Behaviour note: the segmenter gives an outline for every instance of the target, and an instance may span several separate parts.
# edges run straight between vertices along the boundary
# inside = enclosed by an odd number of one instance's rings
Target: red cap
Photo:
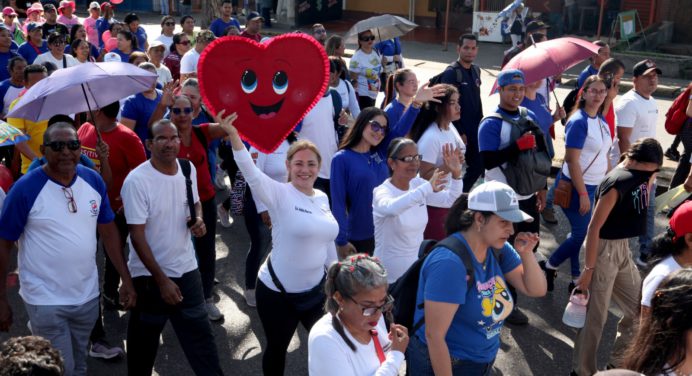
[[[673,215],[669,221],[669,225],[671,229],[675,234],[674,241],[682,237],[688,233],[692,233],[692,201],[688,201],[678,207],[678,208]]]

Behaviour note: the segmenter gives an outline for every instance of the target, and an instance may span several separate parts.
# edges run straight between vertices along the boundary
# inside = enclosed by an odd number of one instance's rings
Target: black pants
[[[246,187],[243,211],[246,229],[250,238],[250,247],[246,256],[245,273],[245,290],[255,289],[258,272],[262,261],[266,254],[266,251],[271,240],[269,231],[261,220],[256,207],[250,188]]]
[[[219,156],[222,160],[220,167],[227,172],[232,188],[234,180],[239,169],[234,159],[231,146],[226,142],[224,141],[219,144],[218,152]],[[231,205],[231,201],[230,196],[222,202],[224,208],[228,211],[230,211]]]
[[[351,240],[349,241],[356,249],[358,253],[365,253],[371,256],[373,255],[375,246],[375,241],[374,237],[362,240]]]
[[[361,110],[366,108],[375,106],[376,101],[375,98],[372,98],[368,96],[362,96],[358,95],[358,103]]]
[[[330,185],[330,181],[331,180],[318,177],[315,182],[314,185],[314,189],[317,189],[323,192],[327,195],[329,202],[331,208],[331,200]]]
[[[300,322],[308,332],[312,327],[324,314],[322,303],[307,311],[301,312],[296,311],[282,293],[269,289],[262,281],[258,281],[256,291],[257,309],[267,340],[267,344],[263,355],[262,364],[264,376],[280,376],[284,374],[286,353],[292,337]]]
[[[480,153],[478,150],[477,145],[473,146],[469,144],[466,151],[465,156],[465,160],[467,167],[463,177],[463,192],[468,193],[481,175],[484,173],[484,168],[482,162]]]
[[[160,290],[152,277],[146,276],[133,278],[133,282],[137,295],[137,305],[131,312],[128,326],[127,341],[127,360],[128,372],[129,376],[151,375],[159,343],[160,335],[167,321],[170,320],[179,342],[191,367],[196,375],[222,375],[219,359],[213,333],[204,305],[200,275],[197,269],[184,274],[180,278],[170,278],[179,288],[183,297],[183,301],[175,306],[168,305],[162,300]]]
[[[203,219],[206,229],[206,234],[201,237],[194,237],[193,242],[196,254],[200,275],[201,273],[202,285],[205,300],[211,298],[214,286],[216,254],[215,245],[216,226],[217,216],[215,198],[201,202]]]
[[[522,222],[513,224],[515,233],[508,239],[509,243],[513,245],[517,234],[520,232],[540,233],[540,214],[536,205],[538,196],[534,195],[526,200],[519,200],[519,208],[535,219],[531,222]],[[517,293],[515,288],[510,285],[509,289],[516,307],[517,299]],[[539,245],[538,243],[532,251],[535,253]]]

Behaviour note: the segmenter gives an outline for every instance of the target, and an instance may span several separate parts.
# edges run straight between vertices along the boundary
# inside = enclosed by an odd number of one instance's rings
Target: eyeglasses
[[[62,187],[62,188],[64,195],[68,200],[67,206],[70,213],[76,213],[77,211],[77,205],[75,200],[74,199],[73,192],[71,188],[72,187]]]
[[[183,108],[171,108],[171,112],[176,115],[181,115],[179,114],[183,113],[186,115],[188,115],[192,113],[192,108],[190,107],[187,107]]]
[[[170,138],[161,137],[157,137],[152,141],[158,145],[165,145],[169,143],[180,144],[181,140],[179,136],[174,136]]]
[[[605,95],[607,92],[607,90],[606,90],[589,89],[586,91],[593,95]]]
[[[362,311],[362,315],[368,317],[375,315],[379,311],[385,313],[391,311],[393,307],[394,299],[391,295],[388,295],[384,304],[380,306],[376,307],[366,307],[361,304],[349,296],[348,298],[360,307]]]
[[[374,132],[378,132],[384,135],[386,135],[388,127],[379,123],[379,122],[375,120],[370,120],[369,123],[371,127],[371,128]]]
[[[68,141],[54,141],[43,145],[51,149],[55,152],[61,152],[66,146],[69,150],[74,151],[79,150],[81,146],[81,142],[78,140],[72,140]]]
[[[177,44],[185,45],[189,45],[191,42],[188,40],[183,40],[185,41],[181,41]]]
[[[175,22],[165,22],[164,25],[167,26],[175,26]]]
[[[65,45],[65,41],[63,40],[56,40],[49,44],[56,46],[60,46]]]
[[[376,39],[375,36],[372,35],[370,36],[359,37],[359,40],[362,41],[374,41]]]
[[[416,155],[411,155],[398,158],[393,158],[393,159],[407,163],[416,162],[418,162],[422,160],[422,155],[418,154]]]

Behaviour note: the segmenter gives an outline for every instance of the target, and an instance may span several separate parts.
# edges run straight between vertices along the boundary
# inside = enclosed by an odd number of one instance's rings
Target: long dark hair
[[[363,137],[363,132],[365,128],[373,118],[379,115],[383,116],[387,120],[387,124],[382,124],[389,126],[389,120],[387,114],[382,110],[376,107],[367,107],[361,111],[356,119],[354,124],[347,132],[343,140],[339,146],[340,150],[353,148],[359,144]]]
[[[405,68],[400,68],[402,69],[397,69],[394,73],[388,76],[385,88],[385,98],[380,107],[384,109],[387,105],[393,101],[396,96],[398,92],[397,85],[405,85],[408,74],[413,74],[415,77],[415,73],[411,69]]]
[[[346,65],[343,59],[339,57],[335,56],[329,56],[330,70],[331,71],[332,66],[338,74],[339,78],[343,80],[346,80],[346,76],[347,70]]]
[[[443,97],[437,98],[441,101],[440,103],[432,102],[427,102],[421,109],[409,133],[409,138],[413,139],[417,143],[423,134],[433,122],[437,122],[444,113],[446,113],[446,108],[450,101],[453,94],[457,94],[459,93],[456,87],[448,84],[440,84],[445,90]]]
[[[82,29],[84,29],[84,26],[80,24],[74,24],[70,30],[69,40],[70,42],[71,43],[77,39],[76,36],[77,31],[81,28]]]
[[[663,160],[663,151],[659,142],[653,138],[643,138],[645,139],[640,139],[633,143],[628,150],[624,152],[621,158],[626,158],[637,162],[648,163],[654,163],[661,167]]]
[[[121,35],[131,43],[131,47],[132,51],[136,51],[138,48],[138,42],[136,37],[133,33],[128,30],[122,30],[118,31],[118,35]]]
[[[631,342],[624,356],[623,367],[647,375],[667,374],[673,371],[684,362],[686,355],[686,342],[687,334],[692,328],[692,268],[683,268],[671,274],[664,279],[656,290],[651,302],[651,314],[644,318],[636,336]]]
[[[173,37],[173,41],[171,45],[170,46],[169,51],[172,53],[177,53],[176,46],[178,44],[180,44],[182,38],[184,37],[188,37],[188,35],[183,32],[179,32],[181,33],[175,33]]]
[[[675,234],[669,226],[665,232],[659,235],[653,239],[651,251],[652,259],[651,263],[655,264],[668,257],[681,255],[687,248],[686,242],[684,236],[674,239]]]

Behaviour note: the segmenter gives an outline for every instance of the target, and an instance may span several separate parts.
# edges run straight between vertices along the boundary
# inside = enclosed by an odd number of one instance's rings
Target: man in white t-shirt
[[[54,32],[49,35],[47,40],[49,51],[40,55],[34,60],[33,64],[41,64],[45,62],[50,62],[55,65],[59,69],[75,66],[79,63],[72,55],[64,53],[65,43],[65,36],[58,32]]]
[[[136,295],[123,257],[121,243],[107,195],[105,183],[97,172],[80,165],[80,143],[73,125],[66,123],[55,123],[45,132],[41,150],[47,161],[43,167],[32,170],[17,181],[7,197],[0,219],[0,315],[0,331],[8,331],[12,321],[12,311],[8,302],[5,282],[9,258],[14,242],[18,243],[18,256],[20,291],[30,321],[32,334],[44,337],[62,353],[66,375],[87,375],[86,355],[89,337],[99,314],[99,289],[96,263],[97,229],[111,261],[121,276],[120,302],[127,309],[136,304]]]
[[[197,78],[197,66],[201,53],[208,44],[215,40],[215,36],[210,30],[202,30],[197,35],[195,39],[195,46],[182,57],[180,63],[180,82],[184,82],[188,78]]]
[[[635,64],[633,70],[633,82],[634,88],[622,96],[615,106],[617,133],[619,141],[619,150],[621,154],[626,152],[632,143],[641,138],[656,138],[656,128],[658,116],[658,109],[655,100],[652,95],[656,91],[658,83],[658,77],[662,72],[653,61],[646,59]],[[648,210],[647,229],[646,234],[639,237],[640,249],[640,256],[634,261],[640,266],[645,267],[649,257],[654,231],[654,220],[655,210]],[[653,184],[650,196],[650,207],[655,207],[655,201],[656,183]]]
[[[206,233],[197,187],[196,170],[189,161],[189,178],[185,177],[182,166],[177,159],[181,141],[176,127],[168,120],[160,120],[151,127],[151,139],[146,140],[146,145],[151,153],[151,159],[135,168],[126,178],[121,191],[121,196],[130,234],[129,240],[130,256],[128,264],[135,289],[140,295],[140,303],[132,310],[128,326],[127,342],[129,374],[140,375],[151,374],[156,356],[160,334],[169,319],[172,324],[193,371],[199,375],[222,375],[213,334],[205,306],[201,280],[191,236],[201,237]],[[195,219],[191,220],[189,200],[194,201]]]

